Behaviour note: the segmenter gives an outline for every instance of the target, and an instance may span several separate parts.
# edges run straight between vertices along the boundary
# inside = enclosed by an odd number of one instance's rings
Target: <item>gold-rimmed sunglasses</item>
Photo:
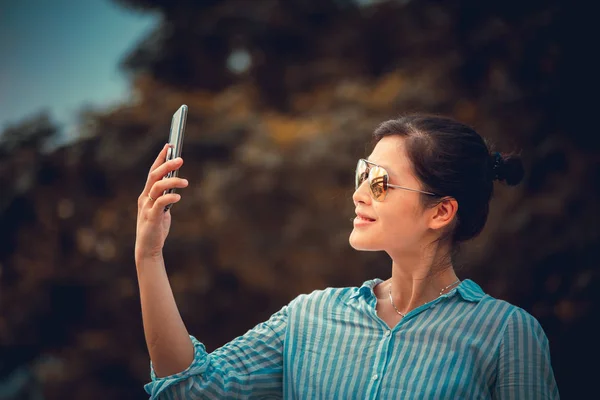
[[[395,185],[389,183],[389,174],[384,168],[376,164],[365,159],[359,159],[356,169],[355,176],[355,189],[358,189],[365,180],[368,180],[370,190],[372,198],[377,201],[383,201],[387,194],[389,188],[397,188],[420,193],[432,196],[440,196],[435,193],[409,188],[403,186]]]

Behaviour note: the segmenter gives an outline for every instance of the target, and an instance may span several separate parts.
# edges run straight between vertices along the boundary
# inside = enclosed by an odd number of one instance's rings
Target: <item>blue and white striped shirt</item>
[[[550,362],[548,340],[537,320],[520,308],[485,294],[476,283],[467,279],[450,292],[411,311],[392,330],[377,316],[374,289],[381,279],[366,281],[361,287],[330,288],[299,296],[265,322],[208,355],[203,345],[194,338],[195,360],[184,372],[160,379],[151,371],[152,381],[144,387],[153,399],[238,399],[242,398],[337,399],[558,399],[559,395]]]

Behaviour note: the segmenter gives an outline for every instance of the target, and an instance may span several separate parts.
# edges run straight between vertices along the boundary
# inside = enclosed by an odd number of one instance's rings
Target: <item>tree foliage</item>
[[[169,1],[117,0],[121,4],[141,10],[162,13],[162,22],[146,40],[126,57],[124,64],[131,71],[148,71],[158,80],[186,89],[200,88],[219,90],[240,79],[248,79],[255,83],[270,106],[285,107],[289,96],[328,81],[364,76],[376,76],[397,68],[415,68],[434,60],[454,58],[454,67],[448,71],[448,80],[458,80],[474,93],[492,83],[503,87],[505,96],[515,96],[514,91],[525,90],[539,98],[556,90],[559,58],[564,43],[558,35],[563,9],[559,1],[547,1],[484,3],[475,0],[427,1],[382,1],[369,3],[350,0],[235,0],[198,2]],[[251,56],[252,64],[249,73],[237,77],[227,67],[228,56],[237,48],[247,49]]]

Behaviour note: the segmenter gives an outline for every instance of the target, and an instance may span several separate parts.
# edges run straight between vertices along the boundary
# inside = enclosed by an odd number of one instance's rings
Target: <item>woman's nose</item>
[[[369,204],[370,204],[371,200],[371,197],[369,193],[368,180],[364,180],[355,191],[352,196],[354,204],[356,205],[360,203]]]

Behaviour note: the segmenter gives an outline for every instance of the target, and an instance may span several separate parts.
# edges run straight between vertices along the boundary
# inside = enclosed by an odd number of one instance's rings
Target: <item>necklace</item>
[[[390,302],[393,307],[397,313],[403,317],[406,317],[406,314],[398,310],[393,301],[391,291],[391,284],[388,293]],[[441,289],[440,293],[438,297],[442,295],[444,291],[460,282],[460,279],[459,279],[447,286],[442,289]]]

